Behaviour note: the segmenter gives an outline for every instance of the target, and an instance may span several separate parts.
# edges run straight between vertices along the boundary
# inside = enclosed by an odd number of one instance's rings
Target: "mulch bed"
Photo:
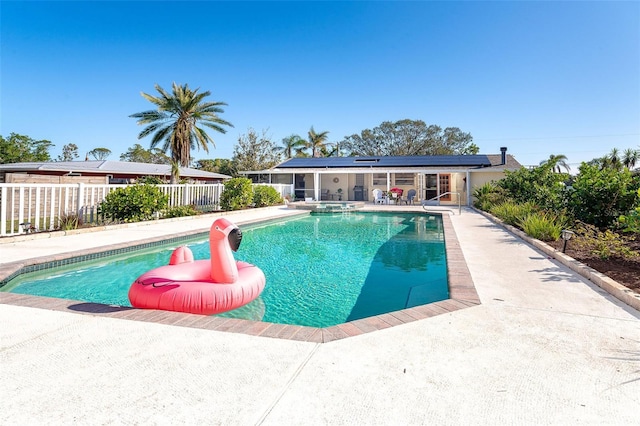
[[[621,284],[633,290],[640,294],[640,256],[633,259],[612,258],[604,260],[592,254],[587,250],[576,250],[569,241],[567,247],[566,254],[571,257],[606,275]],[[640,236],[637,235],[633,241],[628,244],[633,251],[640,252]],[[562,250],[563,240],[547,243],[558,250]]]

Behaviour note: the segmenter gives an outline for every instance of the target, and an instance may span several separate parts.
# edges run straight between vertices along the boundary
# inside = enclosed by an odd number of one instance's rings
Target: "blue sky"
[[[153,108],[139,93],[155,94],[155,83],[169,90],[173,81],[211,92],[210,100],[227,102],[223,118],[235,125],[225,134],[213,134],[217,148],[193,153],[195,158],[230,158],[239,135],[246,134],[249,127],[266,132],[276,142],[293,133],[305,137],[311,125],[318,131],[328,131],[331,143],[386,121],[417,119],[444,127],[454,126],[472,134],[482,153],[497,153],[503,145],[524,165],[537,164],[552,154],[564,154],[574,166],[609,152],[613,148],[640,148],[640,2],[153,2],[18,2],[0,1],[1,35],[0,134],[6,137],[13,132],[54,142],[54,159],[66,143],[77,143],[81,156],[95,147],[109,147],[113,161],[137,142],[148,148],[150,139],[137,140],[141,127],[128,115]]]

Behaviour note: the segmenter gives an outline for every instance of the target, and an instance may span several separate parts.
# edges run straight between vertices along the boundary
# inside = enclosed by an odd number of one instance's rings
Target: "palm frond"
[[[162,143],[162,151],[166,153],[170,150],[172,160],[187,167],[191,159],[190,154],[192,149],[202,149],[208,152],[208,144],[215,145],[213,140],[201,126],[205,126],[221,133],[227,133],[224,126],[233,127],[228,121],[221,119],[218,114],[224,113],[222,106],[228,105],[223,102],[204,101],[212,93],[208,91],[200,92],[200,88],[192,89],[187,84],[181,85],[174,82],[170,94],[156,83],[155,88],[159,96],[142,93],[143,97],[157,106],[157,110],[146,111],[134,114],[129,117],[138,119],[138,125],[149,125],[140,133],[139,138],[152,135],[151,148],[155,148]]]

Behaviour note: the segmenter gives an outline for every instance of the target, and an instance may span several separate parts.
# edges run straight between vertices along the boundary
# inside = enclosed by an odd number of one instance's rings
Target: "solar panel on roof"
[[[486,155],[437,155],[435,156],[398,156],[394,157],[390,156],[372,157],[336,157],[314,158],[292,158],[279,165],[278,168],[325,168],[348,167],[426,167],[430,166],[449,167],[472,166],[479,167],[492,165]]]

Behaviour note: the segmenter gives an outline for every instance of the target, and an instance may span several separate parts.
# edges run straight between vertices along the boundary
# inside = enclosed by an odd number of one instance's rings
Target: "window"
[[[291,174],[273,174],[272,177],[272,181],[270,182],[277,184],[292,184],[293,182],[293,175]]]
[[[395,176],[394,184],[397,185],[414,186],[414,174],[412,173],[396,173]]]
[[[373,183],[372,181],[373,186],[386,186],[387,184],[387,174],[385,173],[373,173]]]

